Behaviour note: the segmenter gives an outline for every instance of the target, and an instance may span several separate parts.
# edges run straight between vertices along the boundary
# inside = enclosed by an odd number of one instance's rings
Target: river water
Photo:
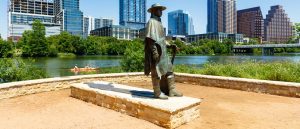
[[[120,61],[122,57],[123,56],[81,56],[79,57],[73,58],[67,59],[69,58],[34,58],[35,62],[31,64],[44,69],[45,69],[49,77],[56,77],[65,76],[76,75],[79,73],[74,73],[69,70],[74,67],[76,65],[79,67],[84,67],[88,65],[92,67],[100,68],[107,67],[120,66]],[[175,65],[181,64],[192,65],[199,67],[200,67],[204,64],[210,62],[221,63],[232,62],[255,61],[271,62],[278,61],[282,61],[299,62],[300,60],[300,53],[294,53],[292,54],[284,54],[272,56],[265,56],[245,55],[241,55],[219,56],[177,56],[175,60]],[[26,62],[30,59],[22,59]]]

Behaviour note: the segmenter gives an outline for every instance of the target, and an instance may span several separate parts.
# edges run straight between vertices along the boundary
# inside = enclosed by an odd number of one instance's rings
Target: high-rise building
[[[83,28],[83,37],[86,37],[90,35],[90,31],[93,30],[104,27],[113,25],[113,19],[105,18],[96,18],[88,16],[86,16],[84,17]]]
[[[54,0],[54,6],[55,22],[59,24],[61,24],[61,29],[62,31],[66,31],[73,35],[76,35],[83,36],[83,13],[80,11],[79,6],[79,0]]]
[[[168,35],[191,35],[195,33],[194,31],[194,27],[192,17],[186,12],[182,10],[177,10],[168,13]]]
[[[264,21],[262,13],[260,7],[256,7],[247,9],[241,10],[240,9],[237,13],[237,32],[241,34],[243,34],[247,37],[251,38],[255,38],[262,39],[264,35],[263,36],[264,30]]]
[[[110,25],[112,26],[108,26],[96,29],[91,31],[91,35],[97,36],[114,37],[118,39],[125,40],[131,40],[135,39],[139,37],[139,34],[140,30],[134,29],[133,29],[129,27],[118,25]]]
[[[113,19],[105,18],[94,18],[94,28],[92,29],[96,29],[104,27],[113,25]]]
[[[277,6],[272,6],[268,13],[264,22],[264,37],[265,41],[273,43],[282,43],[287,42],[293,35],[293,31],[292,33],[293,27],[293,25],[291,21],[290,23],[290,19],[281,5],[275,5]]]
[[[92,31],[92,26],[93,22],[92,17],[87,17],[86,15],[83,19],[83,36],[85,39],[88,35],[89,36],[91,29]]]
[[[146,0],[119,0],[119,20],[119,24],[125,26],[135,29],[141,29],[145,27],[146,23]]]
[[[208,33],[214,33],[218,32],[231,33],[236,33],[237,31],[237,19],[236,4],[236,0],[208,0],[208,8],[207,15],[208,19],[207,30]]]
[[[217,28],[218,18],[217,16],[218,12],[217,0],[207,0],[207,32],[209,33],[213,32],[217,32]]]
[[[206,39],[216,40],[217,41],[222,42],[226,39],[229,39],[236,43],[243,43],[243,34],[231,34],[219,32],[217,33],[210,33],[202,34],[190,35],[186,36],[188,44],[189,43],[198,42],[199,40]]]
[[[53,0],[9,0],[8,3],[8,38],[13,40],[14,42],[19,40],[25,30],[32,30],[32,24],[34,20],[38,20],[42,22],[45,26],[46,32],[46,36],[55,35],[60,33],[60,26],[59,24],[55,24],[54,19],[54,7]]]

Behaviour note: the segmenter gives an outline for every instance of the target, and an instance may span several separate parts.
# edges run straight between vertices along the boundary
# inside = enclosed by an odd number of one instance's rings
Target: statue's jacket
[[[172,72],[172,65],[168,56],[167,51],[167,44],[168,44],[165,38],[165,35],[163,26],[161,22],[154,18],[150,18],[146,26],[146,38],[149,38],[155,41],[155,46],[156,44],[158,52],[160,56],[160,57],[158,62],[153,62],[152,55],[149,45],[145,40],[145,71],[144,71],[146,75],[149,75],[151,68],[155,68],[158,76],[159,78],[163,75],[164,75],[168,72]],[[154,65],[155,63],[155,67],[150,65]]]

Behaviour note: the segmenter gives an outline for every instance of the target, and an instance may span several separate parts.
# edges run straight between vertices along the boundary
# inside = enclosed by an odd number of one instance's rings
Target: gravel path
[[[201,104],[201,117],[183,126],[179,127],[179,129],[251,129],[299,129],[300,125],[300,99],[247,92],[234,90],[200,86],[178,83],[178,89],[184,93],[187,96],[199,98],[203,98],[204,100]],[[70,93],[70,89],[58,91],[49,92],[3,100],[0,100],[0,129],[13,129],[17,128],[28,129],[38,128],[49,129],[99,129],[116,129],[120,128],[125,129],[158,129],[159,127],[149,122],[132,117],[107,109],[69,97]],[[150,89],[151,82],[132,82],[131,85]]]

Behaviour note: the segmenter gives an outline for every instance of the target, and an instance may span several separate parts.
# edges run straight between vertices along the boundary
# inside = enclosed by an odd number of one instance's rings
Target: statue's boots
[[[161,91],[159,83],[160,85],[159,80],[160,79],[154,79],[152,80],[154,92],[154,98],[163,99],[168,99],[168,96],[167,96],[162,92]]]
[[[163,99],[168,99],[168,95],[167,97],[162,91],[161,93],[160,86],[155,86],[153,87],[154,89],[154,98]]]
[[[166,78],[168,79],[169,92],[169,96],[172,97],[181,97],[184,95],[176,90],[175,79],[174,75],[170,75]]]

